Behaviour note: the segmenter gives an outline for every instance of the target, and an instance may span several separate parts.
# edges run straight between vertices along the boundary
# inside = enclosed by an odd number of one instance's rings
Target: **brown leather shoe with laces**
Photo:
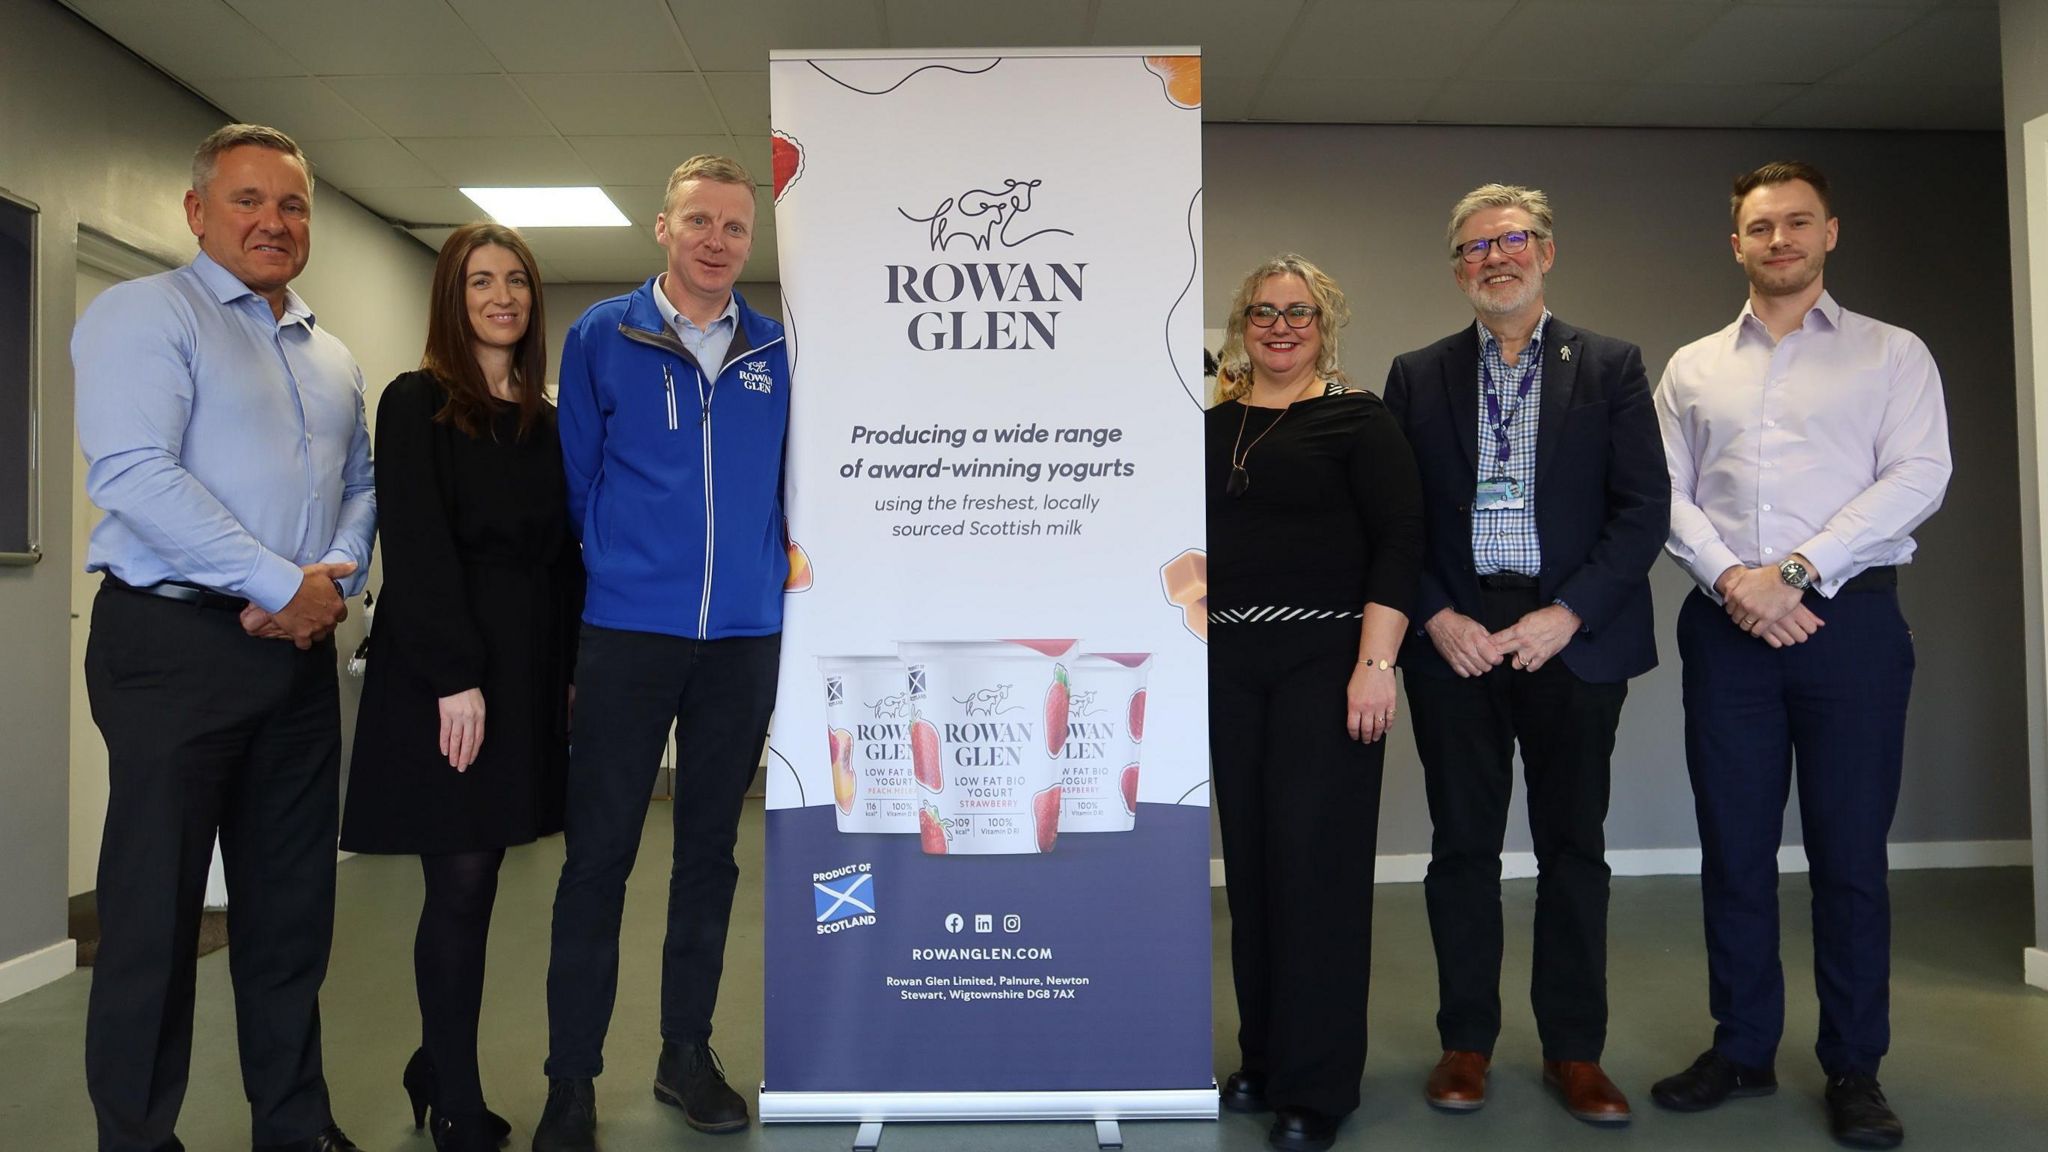
[[[1425,1091],[1428,1103],[1439,1110],[1462,1112],[1477,1110],[1485,1104],[1486,1078],[1490,1064],[1490,1056],[1474,1051],[1446,1050],[1428,1079]]]
[[[1545,1082],[1558,1091],[1566,1109],[1573,1117],[1588,1123],[1603,1125],[1625,1125],[1631,1120],[1631,1109],[1625,1096],[1594,1061],[1544,1061],[1543,1068]]]

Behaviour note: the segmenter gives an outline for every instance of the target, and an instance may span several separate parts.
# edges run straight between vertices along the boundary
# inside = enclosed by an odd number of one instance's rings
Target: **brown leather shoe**
[[[1478,1052],[1447,1050],[1428,1078],[1425,1091],[1428,1104],[1441,1110],[1456,1112],[1466,1112],[1479,1109],[1485,1103],[1486,1079],[1491,1057]]]
[[[1627,1124],[1631,1118],[1631,1109],[1625,1096],[1594,1061],[1549,1061],[1543,1063],[1544,1081],[1558,1091],[1567,1111],[1575,1118],[1592,1124],[1609,1125]]]

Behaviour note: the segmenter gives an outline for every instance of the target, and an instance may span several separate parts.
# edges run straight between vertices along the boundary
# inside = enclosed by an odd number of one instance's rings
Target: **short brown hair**
[[[668,180],[664,196],[663,211],[667,214],[675,202],[680,187],[688,181],[701,180],[752,187],[754,182],[745,167],[733,158],[711,154],[693,155],[674,170]]]
[[[286,134],[268,126],[232,122],[217,129],[206,137],[195,152],[192,163],[192,189],[203,195],[216,172],[219,157],[228,151],[240,146],[257,146],[280,152],[293,157],[306,173],[309,195],[314,183],[310,162],[298,144]]]
[[[1824,219],[1833,218],[1827,177],[1816,167],[1803,161],[1778,161],[1765,164],[1736,178],[1733,185],[1730,203],[1731,225],[1740,228],[1740,209],[1748,194],[1760,187],[1778,185],[1796,180],[1808,183],[1817,193],[1822,205]]]
[[[523,265],[532,292],[527,329],[513,349],[513,380],[519,385],[517,437],[523,440],[544,414],[547,370],[546,333],[542,288],[537,264],[526,242],[515,229],[493,222],[477,222],[458,228],[444,241],[433,272],[427,342],[420,367],[433,375],[448,393],[448,401],[434,416],[435,423],[450,424],[475,439],[489,435],[491,394],[474,351],[476,335],[469,319],[466,292],[467,261],[478,248],[495,245],[509,250]]]
[[[1345,295],[1333,279],[1306,258],[1294,253],[1283,253],[1258,265],[1244,278],[1230,306],[1224,345],[1218,357],[1218,384],[1220,400],[1233,400],[1249,392],[1252,384],[1252,366],[1244,343],[1247,324],[1246,311],[1266,279],[1293,274],[1303,280],[1318,311],[1315,321],[1321,340],[1315,371],[1321,379],[1348,382],[1340,366],[1338,332],[1351,316]]]

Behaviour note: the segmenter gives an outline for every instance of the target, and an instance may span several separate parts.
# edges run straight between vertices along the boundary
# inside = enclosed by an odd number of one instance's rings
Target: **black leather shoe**
[[[1277,1110],[1268,1138],[1271,1146],[1284,1152],[1322,1152],[1334,1146],[1338,1120],[1307,1109],[1283,1107]]]
[[[1837,1141],[1852,1147],[1874,1149],[1890,1149],[1899,1146],[1903,1139],[1902,1123],[1890,1108],[1876,1079],[1860,1072],[1830,1078],[1825,1093],[1831,1131]]]
[[[303,1140],[286,1143],[256,1146],[253,1152],[363,1152],[336,1125],[330,1124],[326,1129],[314,1136]]]
[[[402,1085],[409,1096],[415,1130],[427,1127],[429,1114],[434,1111],[433,1101],[438,1092],[438,1078],[436,1069],[423,1046],[416,1049],[402,1073]],[[483,1128],[491,1136],[491,1147],[500,1147],[509,1143],[510,1125],[504,1118],[486,1109],[483,1114]]]
[[[533,1152],[596,1152],[595,1130],[597,1119],[592,1079],[551,1079],[542,1116],[535,1130],[532,1143]]]
[[[1770,1067],[1754,1068],[1738,1065],[1728,1060],[1715,1049],[1709,1049],[1686,1070],[1656,1082],[1651,1089],[1651,1098],[1659,1106],[1672,1111],[1695,1112],[1713,1108],[1732,1097],[1753,1097],[1770,1095],[1778,1089],[1774,1072]]]
[[[749,1125],[749,1113],[744,1099],[730,1087],[715,1052],[705,1042],[683,1043],[664,1041],[653,1083],[654,1096],[660,1102],[682,1109],[686,1123],[700,1131],[716,1135],[744,1130]]]
[[[1218,1092],[1222,1107],[1233,1112],[1246,1113],[1258,1113],[1270,1110],[1264,1095],[1265,1080],[1263,1074],[1240,1069],[1228,1076]]]

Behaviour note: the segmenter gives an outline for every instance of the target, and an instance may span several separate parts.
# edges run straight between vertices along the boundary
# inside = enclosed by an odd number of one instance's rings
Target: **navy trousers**
[[[1784,979],[1779,957],[1778,851],[1795,760],[1803,837],[1810,868],[1815,976],[1821,1014],[1816,1054],[1827,1074],[1875,1073],[1889,1043],[1890,925],[1886,841],[1899,795],[1906,710],[1914,665],[1911,635],[1900,612],[1895,588],[1882,587],[1825,598],[1809,590],[1804,602],[1826,625],[1805,643],[1776,650],[1739,630],[1720,606],[1696,590],[1683,605],[1679,623],[1687,754],[1703,851],[1702,885],[1715,1049],[1737,1064],[1771,1066],[1783,1031]]]

